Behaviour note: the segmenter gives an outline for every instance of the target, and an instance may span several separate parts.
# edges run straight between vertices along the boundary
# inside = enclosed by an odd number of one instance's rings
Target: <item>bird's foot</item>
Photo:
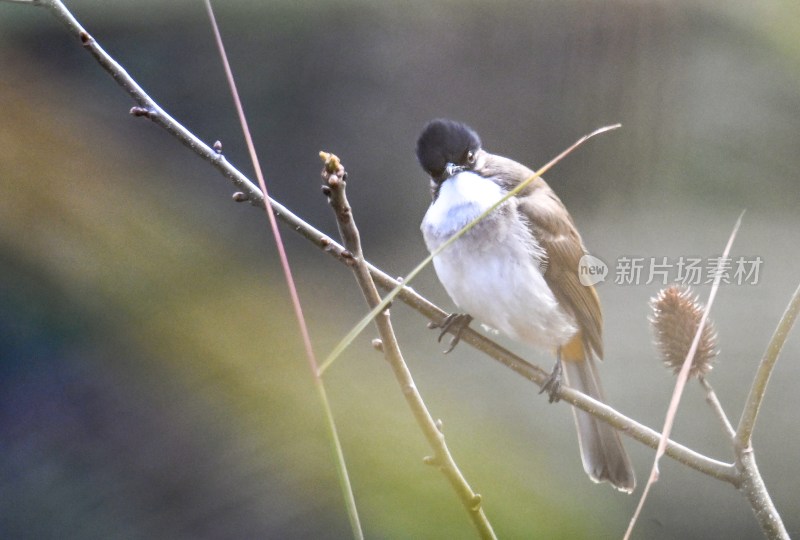
[[[559,357],[556,362],[551,373],[541,388],[540,393],[548,392],[549,402],[551,403],[559,401],[558,395],[562,382],[562,372],[563,370],[561,361]]]
[[[461,337],[461,333],[467,328],[473,319],[469,314],[461,313],[452,313],[448,315],[439,323],[432,322],[428,323],[428,328],[433,329],[442,329],[437,341],[441,342],[444,336],[449,332],[453,334],[448,349],[443,352],[446,354],[451,352],[459,342]]]

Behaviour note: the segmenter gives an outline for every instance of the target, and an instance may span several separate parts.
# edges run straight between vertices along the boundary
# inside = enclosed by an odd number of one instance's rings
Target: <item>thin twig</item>
[[[739,447],[745,449],[750,447],[752,443],[752,434],[770,376],[789,333],[794,324],[800,310],[800,284],[795,291],[771,339],[759,366],[748,396],[736,434],[736,442]]]
[[[735,431],[722,406],[712,386],[704,376],[700,375],[698,378],[699,383],[702,385],[706,392],[706,401],[712,409],[717,417],[720,421],[726,434],[732,443],[734,441]]]
[[[433,459],[427,459],[426,463],[435,464],[449,481],[468,513],[481,538],[490,539],[497,538],[484,511],[480,495],[474,492],[456,464],[447,446],[443,432],[430,414],[405,362],[393,329],[388,308],[379,313],[374,320],[380,336],[382,351],[393,371],[404,396],[418,424],[436,455]],[[323,189],[335,213],[341,237],[351,257],[351,267],[368,305],[372,308],[382,301],[363,256],[359,233],[346,197],[346,172],[337,157],[330,154],[320,153],[326,163],[323,170]]]

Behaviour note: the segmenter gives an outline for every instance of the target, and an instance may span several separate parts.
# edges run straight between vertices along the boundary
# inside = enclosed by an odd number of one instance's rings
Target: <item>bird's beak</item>
[[[465,167],[461,166],[451,163],[446,163],[445,170],[444,179],[447,179],[465,170]]]

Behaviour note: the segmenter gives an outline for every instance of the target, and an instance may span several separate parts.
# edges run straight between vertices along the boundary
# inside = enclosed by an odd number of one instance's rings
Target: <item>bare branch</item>
[[[752,434],[769,379],[784,344],[800,310],[800,286],[798,286],[773,335],[761,361],[750,391],[737,429],[736,440],[737,446],[743,449],[749,448],[752,443]]]

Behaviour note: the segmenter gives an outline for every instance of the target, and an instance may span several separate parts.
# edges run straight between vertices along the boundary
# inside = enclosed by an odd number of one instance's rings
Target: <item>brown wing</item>
[[[603,358],[602,329],[602,312],[598,296],[594,287],[581,284],[579,278],[579,261],[586,252],[579,234],[568,212],[560,200],[544,180],[538,179],[520,198],[520,209],[531,223],[536,238],[548,254],[547,268],[544,277],[559,302],[574,316],[586,342],[599,358]]]
[[[580,283],[578,269],[580,259],[586,252],[572,219],[561,201],[542,178],[536,180],[518,195],[519,209],[531,223],[534,235],[548,254],[548,262],[544,277],[560,304],[574,316],[586,342],[599,358],[603,356],[602,333],[602,313],[598,296],[593,286],[585,286]],[[520,163],[501,156],[486,154],[478,159],[483,162],[481,175],[493,178],[509,190],[516,187],[517,183],[533,175],[532,171]]]

